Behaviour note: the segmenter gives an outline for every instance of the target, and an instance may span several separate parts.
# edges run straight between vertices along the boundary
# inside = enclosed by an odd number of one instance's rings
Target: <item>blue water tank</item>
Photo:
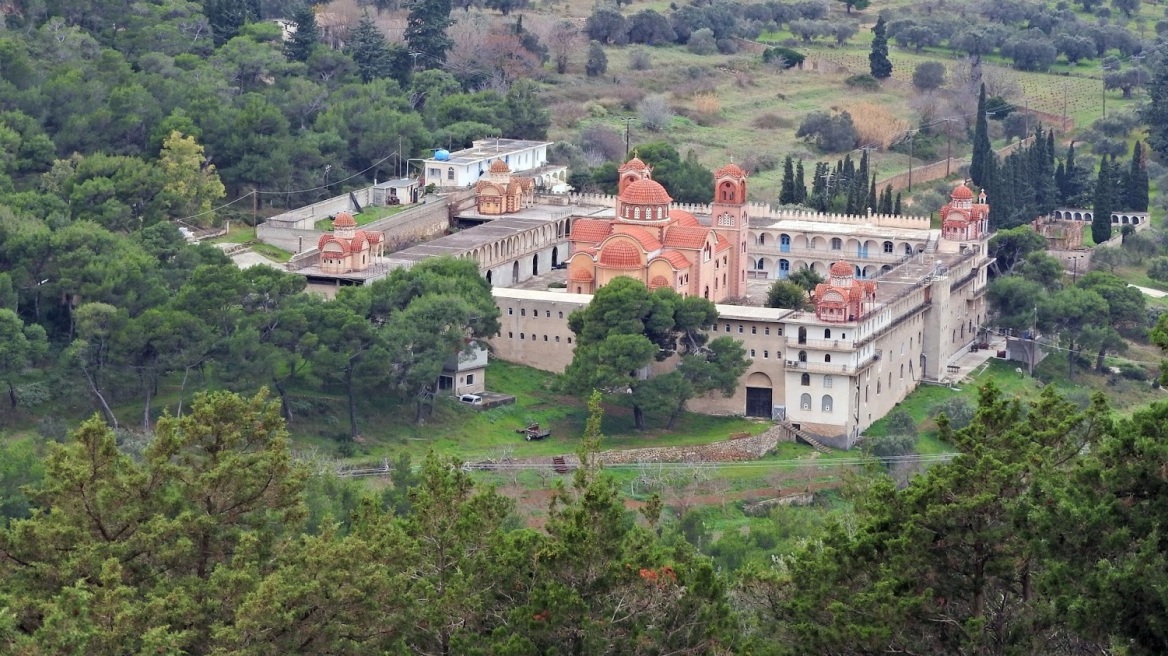
[[[437,149],[434,154],[434,159],[440,161],[448,161],[450,158],[450,151],[443,149]]]

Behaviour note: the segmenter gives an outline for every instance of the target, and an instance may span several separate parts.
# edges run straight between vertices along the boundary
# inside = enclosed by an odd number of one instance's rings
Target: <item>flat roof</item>
[[[567,292],[538,290],[509,287],[496,287],[491,291],[496,297],[517,300],[556,301],[582,305],[588,304],[593,296],[589,294],[579,294]],[[793,312],[792,310],[747,306],[716,304],[715,306],[719,314],[719,319],[765,321],[774,321],[782,319]]]
[[[501,139],[485,139],[478,142],[476,146],[452,152],[448,160],[438,160],[432,157],[424,159],[428,163],[466,165],[511,154],[517,152],[541,146],[550,146],[553,142],[499,138]]]
[[[749,228],[757,230],[765,229],[788,230],[794,232],[829,234],[844,236],[869,236],[877,238],[922,239],[929,239],[935,231],[939,236],[940,230],[885,227],[864,223],[837,223],[800,220],[774,219],[767,222],[760,221],[756,224],[753,219]]]
[[[397,188],[410,186],[419,184],[419,180],[408,178],[398,178],[381,182],[375,185],[374,188],[384,189],[387,188]]]

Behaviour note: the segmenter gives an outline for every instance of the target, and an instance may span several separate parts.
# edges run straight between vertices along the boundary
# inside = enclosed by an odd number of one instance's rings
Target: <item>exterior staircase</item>
[[[559,474],[566,474],[569,472],[569,468],[564,457],[562,456],[555,456],[553,459],[553,467],[555,472]]]
[[[805,430],[795,428],[789,421],[784,421],[783,424],[790,433],[795,436],[797,441],[802,441],[810,446],[815,450],[821,453],[827,454],[833,451],[815,438],[818,436]]]

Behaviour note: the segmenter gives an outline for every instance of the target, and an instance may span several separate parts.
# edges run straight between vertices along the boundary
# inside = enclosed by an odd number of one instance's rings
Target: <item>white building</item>
[[[500,159],[507,164],[513,173],[524,173],[547,165],[547,150],[551,142],[499,138],[475,140],[471,148],[452,152],[437,150],[433,157],[424,160],[424,184],[434,184],[441,188],[463,188],[471,186],[487,175],[492,161]]]

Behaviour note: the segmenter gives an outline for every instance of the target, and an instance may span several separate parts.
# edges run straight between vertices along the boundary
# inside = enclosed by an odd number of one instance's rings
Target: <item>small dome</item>
[[[656,276],[649,282],[649,288],[652,289],[671,287],[671,284],[667,278],[663,276]]]
[[[830,275],[836,277],[851,277],[853,274],[853,267],[848,263],[844,261],[836,261],[830,268]]]
[[[568,278],[570,281],[581,282],[589,282],[593,280],[593,275],[589,270],[581,268],[575,268],[570,271]]]
[[[617,268],[637,268],[641,266],[641,252],[631,243],[624,240],[617,240],[611,242],[601,250],[599,261],[601,265]]]
[[[355,228],[357,224],[351,214],[344,212],[340,212],[335,217],[333,223],[333,229],[342,228]]]
[[[715,178],[728,177],[744,177],[747,175],[738,165],[731,163],[717,170],[714,175]]]
[[[511,170],[507,163],[500,159],[495,159],[489,167],[489,173],[509,173]]]
[[[960,183],[954,190],[951,195],[952,200],[973,200],[973,193],[964,183]]]
[[[650,179],[641,179],[631,183],[620,193],[620,201],[635,205],[666,205],[671,203],[672,199],[661,184]]]
[[[633,170],[642,171],[646,169],[646,164],[636,156],[635,156],[619,168],[622,170]]]

